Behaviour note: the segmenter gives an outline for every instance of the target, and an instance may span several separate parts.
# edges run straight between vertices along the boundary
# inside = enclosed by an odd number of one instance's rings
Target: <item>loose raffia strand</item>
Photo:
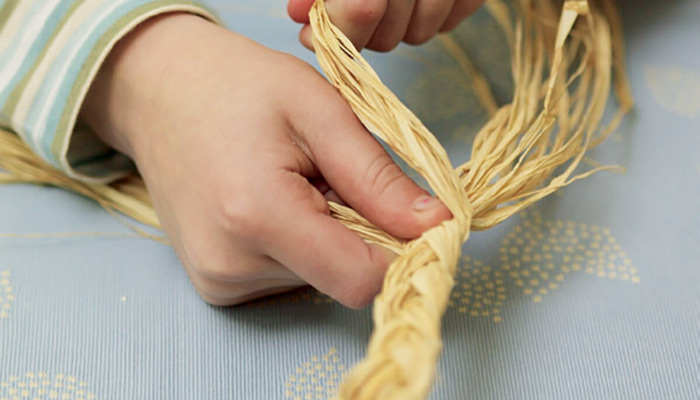
[[[435,365],[441,346],[440,323],[453,283],[456,262],[463,242],[468,238],[470,229],[487,229],[563,186],[608,166],[574,175],[587,150],[604,139],[611,130],[599,131],[611,83],[612,51],[610,28],[602,12],[611,12],[611,6],[601,10],[584,0],[564,1],[558,24],[547,24],[556,19],[552,2],[517,1],[521,16],[514,30],[507,28],[505,32],[511,43],[515,90],[512,103],[493,111],[490,92],[480,85],[477,96],[493,116],[475,140],[470,161],[453,171],[445,151],[422,124],[386,87],[349,41],[329,20],[322,0],[317,0],[310,14],[317,57],[324,72],[352,107],[359,119],[425,179],[455,217],[408,243],[400,257],[389,267],[381,293],[374,302],[374,330],[365,359],[356,366],[341,389],[340,399],[418,399],[426,397],[433,379]],[[490,10],[501,25],[510,27],[508,11],[500,2],[492,0]],[[456,57],[462,67],[479,82],[483,82],[465,57]],[[452,54],[456,48],[452,39],[442,39]],[[582,37],[567,47],[567,37],[575,35]],[[568,72],[577,58],[580,64],[569,77]],[[583,54],[576,56],[578,48],[583,48]],[[543,78],[545,68],[550,74]]]

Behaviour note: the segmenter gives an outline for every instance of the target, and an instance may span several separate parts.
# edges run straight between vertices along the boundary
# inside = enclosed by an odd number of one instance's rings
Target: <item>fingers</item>
[[[385,14],[376,28],[366,47],[370,49],[383,52],[392,50],[401,42],[405,35],[417,0],[389,0]]]
[[[241,304],[257,298],[286,292],[307,285],[304,281],[298,278],[293,280],[289,279],[264,279],[252,280],[244,282],[230,282],[212,279],[206,276],[192,271],[188,268],[185,268],[193,285],[202,299],[208,303],[215,306],[229,306]]]
[[[275,228],[269,232],[271,245],[266,249],[269,255],[290,269],[303,280],[347,306],[357,308],[367,305],[380,290],[384,274],[389,263],[393,258],[390,252],[376,247],[371,247],[366,244],[355,234],[332,218],[326,212],[325,201],[316,191],[316,196],[305,194],[315,190],[304,178],[291,172],[285,172],[290,175],[285,184],[285,191],[280,193],[278,206],[269,211],[271,221],[276,221]]]
[[[483,4],[484,0],[327,0],[326,9],[331,20],[353,43],[359,50],[365,47],[378,51],[390,51],[402,41],[411,44],[421,44],[426,42],[438,33],[454,29],[463,19],[472,14]],[[299,35],[302,44],[312,50],[312,33],[309,24],[308,13],[314,0],[289,0],[288,13],[294,21],[305,24]]]
[[[279,169],[272,175],[269,195],[258,199],[255,208],[246,213],[247,218],[259,220],[262,211],[266,214],[254,230],[251,223],[237,224],[234,230],[223,236],[230,238],[228,245],[222,247],[216,239],[190,243],[189,248],[179,252],[191,281],[202,298],[212,305],[225,306],[238,304],[260,297],[290,290],[308,284],[329,295],[348,307],[358,308],[367,305],[380,290],[384,274],[393,254],[381,248],[368,246],[355,234],[330,217],[326,199],[309,181],[295,170]],[[256,247],[240,239],[242,229],[251,229]]]
[[[364,48],[375,34],[375,31],[381,20],[383,24],[382,34],[389,33],[389,39],[376,40],[379,47],[394,47],[401,39],[410,18],[410,11],[415,0],[390,0],[395,6],[389,7],[389,0],[327,0],[326,9],[331,20],[351,41],[358,50]],[[289,0],[287,10],[292,20],[304,24],[299,34],[300,42],[306,47],[313,50],[311,28],[308,24],[309,19],[308,13],[315,0]],[[391,15],[397,12],[406,16],[397,18]],[[396,4],[405,3],[407,4],[398,8]],[[391,44],[398,34],[398,40]],[[389,17],[386,21],[382,21],[385,17]]]
[[[440,32],[446,32],[455,29],[463,20],[477,11],[479,7],[483,4],[484,0],[457,0],[454,5],[449,15],[440,29]]]
[[[300,31],[299,35],[299,39],[302,45],[308,49],[313,51],[314,50],[313,46],[313,42],[312,35],[313,35],[311,26],[307,23]]]
[[[423,0],[417,2],[403,41],[407,43],[415,45],[422,44],[426,42],[437,34],[450,14],[455,0]]]
[[[190,242],[188,250],[184,251],[183,246],[176,242],[175,245],[192,284],[203,299],[210,304],[220,306],[227,306],[239,304],[260,297],[290,290],[305,285],[304,281],[271,257],[251,251],[246,245],[241,246],[241,240],[234,240],[226,242],[227,235],[213,235],[193,246]]]
[[[315,189],[321,193],[327,201],[331,201],[335,203],[340,205],[347,206],[347,204],[330,186],[322,177],[317,177],[315,178],[309,179],[309,181]]]
[[[377,26],[384,16],[387,10],[388,4],[388,0],[326,0],[326,9],[331,20],[348,38],[358,49],[364,48],[371,38]]]
[[[431,197],[400,170],[383,148],[364,128],[345,101],[332,88],[324,86],[314,93],[310,91],[303,104],[296,102],[288,114],[293,117],[290,122],[294,130],[304,136],[314,162],[327,182],[344,201],[366,218],[393,235],[403,238],[416,238],[424,231],[451,217],[450,213],[442,203]]]
[[[287,10],[288,14],[293,21],[300,23],[307,24],[309,21],[309,12],[315,0],[288,0]]]

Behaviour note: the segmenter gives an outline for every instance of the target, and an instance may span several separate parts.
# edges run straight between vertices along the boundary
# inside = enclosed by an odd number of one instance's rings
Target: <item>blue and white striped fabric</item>
[[[36,153],[55,167],[74,177],[89,181],[106,181],[117,178],[132,169],[131,161],[107,147],[78,122],[79,111],[90,84],[114,44],[142,21],[159,14],[176,11],[191,12],[216,22],[215,16],[200,4],[192,1],[171,0],[0,0],[0,124],[16,132]]]
[[[628,70],[637,105],[610,140],[590,155],[601,163],[626,166],[627,174],[600,173],[569,187],[492,230],[474,233],[466,246],[443,326],[444,347],[430,400],[696,400],[700,398],[700,76],[700,1],[620,1],[627,40]],[[66,191],[25,185],[0,185],[0,400],[332,400],[346,372],[364,356],[372,327],[371,310],[350,310],[311,290],[302,290],[234,308],[212,308],[199,298],[171,248],[144,239],[99,237],[24,239],[2,237],[3,233],[101,232],[131,234],[127,227],[92,202]],[[455,164],[463,162],[476,132],[487,118],[459,64],[437,40],[420,47],[399,46],[391,55],[366,54],[379,76],[438,136]],[[313,63],[314,55],[297,43],[298,26],[285,15],[284,0],[203,0],[240,34]],[[502,30],[485,12],[479,12],[455,32],[455,39],[468,50],[476,67],[486,75],[500,103],[510,100],[510,64]]]

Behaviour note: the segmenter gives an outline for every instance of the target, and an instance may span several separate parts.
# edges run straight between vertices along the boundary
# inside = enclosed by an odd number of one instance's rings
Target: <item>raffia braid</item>
[[[611,82],[612,56],[611,34],[606,19],[586,1],[565,1],[557,24],[557,10],[551,1],[518,1],[521,17],[513,29],[508,10],[501,2],[492,0],[487,6],[504,29],[512,48],[515,90],[513,102],[497,110],[475,140],[470,161],[456,170],[452,168],[445,150],[413,113],[404,106],[379,78],[350,42],[330,21],[322,0],[317,0],[310,13],[316,54],[323,71],[348,102],[364,125],[384,141],[412,168],[425,178],[435,193],[451,211],[454,218],[430,230],[405,246],[398,259],[389,267],[381,293],[374,302],[374,328],[365,359],[355,366],[339,393],[340,399],[423,399],[431,388],[436,363],[441,349],[440,325],[454,281],[455,270],[461,247],[468,238],[471,229],[486,229],[561,187],[601,169],[573,175],[587,149],[600,142],[612,129],[599,130]],[[581,37],[567,46],[567,40],[578,18],[584,16],[575,33]],[[478,95],[487,104],[495,104],[484,88]],[[571,82],[578,79],[580,83],[574,93],[569,94]],[[628,98],[623,100],[622,114],[632,105]],[[573,74],[567,74],[578,57],[580,63]],[[553,176],[558,168],[566,164],[564,170]],[[550,72],[545,80],[543,72],[547,67]]]

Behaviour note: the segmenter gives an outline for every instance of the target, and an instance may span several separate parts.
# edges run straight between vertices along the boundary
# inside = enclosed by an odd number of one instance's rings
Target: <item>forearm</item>
[[[0,58],[0,124],[16,132],[41,157],[70,176],[90,181],[108,181],[126,173],[132,168],[129,160],[104,144],[91,132],[78,122],[78,114],[94,76],[117,42],[144,21],[161,14],[172,12],[191,12],[213,20],[214,16],[196,3],[184,0],[161,1],[151,0],[127,0],[118,2],[62,0],[49,2],[41,0],[5,0],[0,8]]]
[[[154,102],[172,89],[174,70],[188,64],[195,68],[197,63],[192,62],[191,46],[205,46],[198,37],[212,31],[211,23],[192,15],[176,13],[157,16],[143,23],[121,40],[116,45],[96,76],[86,97],[80,114],[82,118],[105,143],[134,158],[134,140],[139,140],[137,135],[146,136],[149,122],[155,120],[153,113],[158,111]]]

